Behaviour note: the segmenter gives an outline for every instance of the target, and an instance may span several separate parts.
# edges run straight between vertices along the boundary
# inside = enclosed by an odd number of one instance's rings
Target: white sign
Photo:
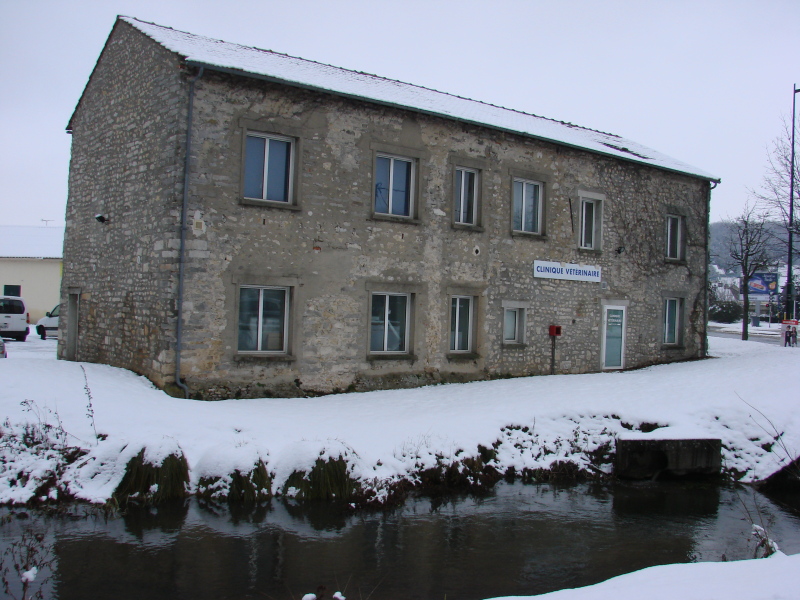
[[[534,277],[580,281],[595,282],[601,282],[601,267],[597,266],[535,260],[533,265]]]

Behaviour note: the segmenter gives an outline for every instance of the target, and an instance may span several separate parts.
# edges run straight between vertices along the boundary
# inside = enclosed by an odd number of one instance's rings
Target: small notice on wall
[[[556,279],[593,282],[601,282],[601,267],[597,266],[535,260],[533,265],[534,277]]]

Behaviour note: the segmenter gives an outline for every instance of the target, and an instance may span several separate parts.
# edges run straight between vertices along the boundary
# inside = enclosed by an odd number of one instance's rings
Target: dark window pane
[[[583,241],[582,246],[586,248],[593,248],[594,218],[594,203],[590,202],[584,202],[583,207],[584,207],[583,224]]]
[[[241,288],[240,292],[238,334],[238,351],[254,351],[258,350],[258,324],[259,302],[259,290],[255,288]]]
[[[523,192],[524,184],[519,181],[514,181],[513,186],[513,229],[516,231],[523,231],[522,223],[523,203]]]
[[[391,201],[391,213],[395,215],[406,216],[410,216],[411,171],[411,163],[407,161],[394,159],[393,186]]]
[[[678,301],[674,299],[666,299],[665,332],[665,343],[669,344],[673,344],[677,342],[677,323]]]
[[[376,294],[372,296],[372,306],[370,336],[370,350],[374,352],[384,351],[385,323],[386,295]]]
[[[391,162],[389,158],[379,157],[376,160],[375,189],[375,213],[389,214],[389,198],[390,176],[390,166]]]
[[[465,219],[462,211],[463,205],[463,198],[462,194],[463,182],[465,172],[462,170],[456,170],[455,195],[455,222],[459,223],[463,223]]]
[[[453,298],[451,312],[451,350],[464,351],[469,350],[470,300],[467,298]]]
[[[246,140],[245,159],[244,192],[244,196],[248,198],[263,198],[264,165],[265,155],[266,139],[253,136],[247,136]]]
[[[290,171],[291,143],[287,141],[269,139],[269,146],[267,184],[267,192],[266,199],[274,201],[289,202]]]
[[[517,330],[518,310],[505,310],[504,327],[504,341],[517,341]]]
[[[386,347],[387,351],[405,352],[406,348],[407,296],[388,296],[388,321],[386,329]]]
[[[668,243],[667,256],[670,258],[680,258],[679,251],[679,236],[680,219],[677,217],[668,217]]]
[[[525,184],[525,200],[524,229],[525,231],[534,232],[538,232],[539,227],[538,220],[538,194],[539,188],[537,185],[529,184]]]
[[[262,323],[261,346],[260,350],[264,351],[279,352],[284,351],[284,341],[286,305],[286,291],[279,289],[264,289],[262,292]]]
[[[467,171],[465,174],[465,201],[463,219],[463,223],[474,224],[475,222],[474,213],[475,203],[476,173]]]

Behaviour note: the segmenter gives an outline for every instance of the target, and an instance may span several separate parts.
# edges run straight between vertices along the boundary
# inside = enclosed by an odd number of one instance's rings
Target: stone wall
[[[107,43],[71,121],[72,140],[61,299],[66,310],[69,289],[80,292],[76,359],[120,366],[148,376],[158,385],[164,385],[174,369],[175,299],[178,248],[174,241],[179,232],[187,95],[178,58],[125,23],[118,21]],[[60,320],[59,356],[65,358],[68,315],[65,309]],[[94,217],[100,213],[109,219],[101,224]]]
[[[562,324],[564,334],[556,343],[556,373],[580,373],[600,370],[602,302],[621,301],[628,306],[626,368],[699,356],[702,350],[707,182],[679,174],[434,117],[243,78],[207,73],[198,84],[193,152],[192,215],[203,225],[194,229],[195,249],[187,281],[187,341],[183,356],[188,385],[205,397],[284,395],[392,387],[550,372],[549,324]],[[291,285],[293,296],[292,349],[287,359],[236,354],[237,285]],[[298,210],[242,203],[243,137],[248,130],[291,137],[297,142]],[[393,288],[413,290],[415,303],[412,358],[379,361],[368,355],[369,289]],[[419,202],[417,218],[408,223],[381,218],[372,213],[373,160],[376,150],[418,158]],[[513,234],[511,223],[511,179],[517,173],[545,182],[546,225],[543,237]],[[449,294],[465,289],[478,296],[476,353],[466,356],[448,354]],[[479,228],[459,228],[452,225],[454,165],[480,168],[483,209]],[[604,194],[601,252],[578,250],[579,191]],[[533,278],[532,265],[535,259],[599,265],[603,270],[603,284]],[[683,344],[663,346],[663,294],[684,294],[686,308]],[[529,302],[525,345],[502,344],[502,301]],[[682,214],[688,234],[685,260],[670,262],[664,259],[666,212]]]

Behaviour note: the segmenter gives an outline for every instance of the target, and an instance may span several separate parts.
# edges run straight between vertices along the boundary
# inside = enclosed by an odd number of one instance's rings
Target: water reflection
[[[743,505],[766,524],[786,553],[800,552],[800,519],[747,488],[739,491],[703,484],[649,483],[615,486],[498,485],[493,495],[482,498],[467,497],[436,501],[417,499],[388,512],[346,514],[326,506],[303,508],[277,502],[247,510],[189,502],[135,510],[107,521],[97,516],[68,519],[36,515],[28,522],[49,532],[56,563],[50,596],[61,600],[92,598],[193,598],[298,598],[322,584],[351,598],[395,599],[476,599],[502,595],[525,595],[590,584],[627,572],[659,563],[748,558],[754,549]],[[0,528],[5,547],[19,534],[20,519]]]

